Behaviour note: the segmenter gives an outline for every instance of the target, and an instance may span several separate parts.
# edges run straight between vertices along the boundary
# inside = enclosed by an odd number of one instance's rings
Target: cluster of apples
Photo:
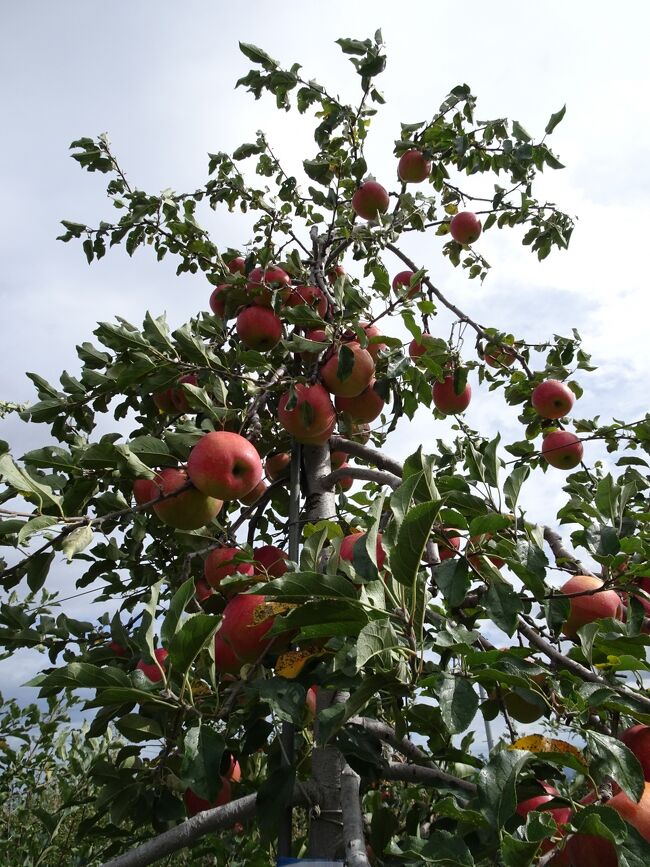
[[[634,754],[640,762],[645,780],[644,789],[638,804],[616,786],[614,794],[602,804],[614,810],[623,819],[634,827],[646,841],[650,842],[650,726],[636,725],[622,733],[621,740]],[[553,867],[595,867],[618,867],[619,862],[614,845],[604,838],[599,836],[577,833],[570,836],[549,863]],[[545,840],[540,848],[543,854],[549,853],[566,834],[565,826],[574,814],[571,806],[548,806],[561,797],[557,789],[545,782],[537,781],[543,793],[523,800],[517,805],[516,812],[524,821],[531,811],[548,812],[553,818],[558,828],[555,841]],[[596,793],[592,792],[579,802],[585,807],[597,801]]]

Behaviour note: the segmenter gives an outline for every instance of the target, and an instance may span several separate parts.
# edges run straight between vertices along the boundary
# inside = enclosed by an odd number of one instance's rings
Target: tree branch
[[[440,769],[414,764],[395,762],[391,762],[382,775],[384,779],[405,782],[410,782],[433,787],[443,786],[458,789],[470,795],[475,795],[477,790],[476,785],[470,782],[446,773]]]
[[[381,485],[387,485],[393,488],[397,488],[400,484],[401,480],[391,473],[376,469],[349,466],[347,467],[342,467],[321,478],[320,482],[323,487],[329,488],[333,487],[336,482],[344,478],[350,478],[375,482]]]
[[[371,464],[381,470],[385,470],[401,478],[403,473],[403,467],[402,463],[392,458],[379,450],[370,447],[347,439],[338,435],[334,435],[330,437],[330,445],[334,450],[338,449],[363,460]]]
[[[544,526],[543,531],[545,540],[551,549],[558,566],[563,566],[575,574],[593,575],[570,550],[566,548],[559,534],[549,526]]]
[[[348,724],[353,724],[359,726],[387,743],[404,756],[417,764],[433,767],[433,763],[429,757],[407,737],[400,738],[391,726],[381,721],[366,717],[355,716],[348,719]]]
[[[370,867],[366,850],[360,799],[360,776],[346,763],[342,769],[341,778],[341,801],[343,824],[343,834],[345,846],[346,860],[347,867]]]

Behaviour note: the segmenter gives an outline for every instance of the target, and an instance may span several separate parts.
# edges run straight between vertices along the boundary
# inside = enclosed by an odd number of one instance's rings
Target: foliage
[[[270,92],[280,109],[315,113],[315,151],[302,163],[308,187],[283,169],[264,132],[233,152],[209,155],[208,180],[194,192],[150,194],[130,184],[105,135],[73,141],[73,157],[85,170],[106,174],[108,199],[121,216],[93,227],[65,220],[62,241],[79,240],[90,263],[122,244],[131,257],[139,247],[175,257],[178,269],[223,289],[224,316],[203,311],[176,329],[149,312],[140,328],[121,318],[97,325],[95,342],[78,345],[80,374],[62,373],[59,387],[30,372],[39,400],[27,408],[1,403],[30,423],[47,425],[56,442],[15,459],[0,442],[0,541],[10,552],[1,577],[9,598],[0,607],[0,639],[7,655],[22,647],[46,650],[50,664],[33,682],[53,713],[36,748],[39,768],[66,758],[75,776],[67,780],[54,768],[55,791],[35,792],[40,807],[16,801],[29,766],[24,751],[8,761],[11,819],[28,810],[43,821],[43,832],[20,841],[33,864],[45,835],[79,841],[79,858],[106,857],[179,822],[186,815],[181,795],[191,785],[202,798],[214,798],[225,753],[237,754],[244,774],[237,795],[259,790],[262,837],[246,836],[247,845],[268,861],[269,834],[293,789],[293,773],[306,780],[315,740],[305,698],[312,683],[344,697],[319,713],[319,740],[334,745],[362,777],[369,838],[379,863],[491,864],[499,851],[505,865],[532,864],[549,829],[540,818],[517,821],[515,805],[535,779],[554,779],[566,799],[613,780],[635,799],[641,793],[641,769],[629,750],[613,739],[626,724],[650,722],[650,701],[634,683],[647,669],[643,593],[636,583],[648,570],[647,460],[650,421],[544,420],[531,407],[532,390],[545,379],[560,379],[580,398],[582,386],[574,377],[593,369],[576,331],[538,345],[471,319],[429,280],[429,264],[411,262],[399,243],[411,231],[440,236],[441,253],[473,279],[485,280],[490,265],[478,251],[448,238],[451,217],[469,205],[482,216],[483,232],[522,227],[522,242],[541,259],[570,242],[572,218],[536,197],[537,173],[563,167],[546,142],[565,112],[554,113],[538,141],[517,121],[476,119],[476,99],[467,85],[454,86],[430,120],[402,125],[394,157],[416,148],[432,163],[425,191],[401,182],[390,195],[391,209],[372,223],[357,221],[350,200],[369,173],[363,146],[382,97],[375,83],[386,61],[379,32],[372,40],[339,39],[360,78],[361,99],[352,107],[250,44],[240,45],[253,67],[238,83],[259,98]],[[286,635],[303,654],[288,658],[276,649],[230,678],[215,669],[213,637],[226,601],[216,593],[201,608],[193,594],[209,550],[246,539],[242,562],[253,561],[252,544],[290,545],[295,522],[286,481],[278,480],[252,507],[230,500],[216,519],[199,530],[175,530],[160,521],[148,504],[133,505],[133,482],[182,465],[205,433],[225,429],[246,435],[262,455],[296,448],[278,420],[278,400],[317,378],[320,344],[304,337],[309,328],[324,329],[326,347],[352,333],[363,347],[377,347],[374,389],[386,404],[370,444],[382,447],[399,421],[432,406],[432,385],[453,370],[457,394],[472,375],[493,398],[520,408],[521,440],[489,439],[456,417],[452,443],[434,438],[391,473],[362,475],[377,458],[367,449],[348,472],[364,481],[356,493],[338,495],[335,516],[301,505],[302,551],[285,575],[272,580],[258,570],[253,587],[278,604],[272,635]],[[557,642],[570,603],[548,580],[551,570],[582,572],[576,553],[562,546],[548,515],[526,515],[517,504],[530,474],[547,471],[538,438],[556,427],[573,428],[587,444],[586,460],[566,480],[559,522],[573,526],[571,538],[610,588],[627,595],[627,621],[606,620],[584,626],[570,648]],[[295,285],[315,285],[329,301],[326,315],[307,304],[288,306],[282,288],[265,289],[284,326],[283,339],[268,353],[246,347],[227,320],[250,299],[251,269],[280,264]],[[380,787],[389,772],[388,755],[375,734],[358,723],[360,713],[426,745],[426,760],[479,786],[469,803],[451,788],[390,785],[397,809],[388,809]],[[556,741],[539,740],[510,751],[502,741],[488,758],[473,749],[476,714],[505,720],[513,743],[519,734],[508,710],[513,695],[536,709]],[[119,612],[92,622],[74,620],[47,584],[62,556],[77,569],[76,588],[106,603],[119,601]],[[253,235],[244,250],[220,249],[199,222],[205,207],[251,213]],[[448,340],[436,336],[417,360],[397,338],[368,336],[359,323],[365,315],[380,329],[386,316],[398,317],[415,341],[435,330],[435,316],[444,307],[456,318]],[[94,713],[86,739],[61,727],[55,702],[62,690],[93,691],[83,706]],[[649,850],[608,809],[595,805],[593,826],[642,859]],[[152,659],[157,645],[171,652],[161,680],[153,682],[135,665]],[[369,535],[348,563],[338,557],[340,535],[361,528]],[[283,762],[279,730],[285,721],[295,725],[295,769]],[[391,290],[388,253],[413,272],[409,286]],[[440,564],[449,527],[475,542]],[[482,634],[490,622],[521,643],[497,651]],[[478,174],[494,177],[494,194],[486,199],[464,189]],[[594,439],[620,455],[612,467],[588,457]],[[362,279],[331,273],[346,257],[358,266]],[[66,817],[60,828],[40,816],[52,802]],[[97,422],[110,414],[120,430],[95,437]],[[391,571],[380,570],[375,543],[379,531]],[[339,431],[353,441],[360,434],[342,414]],[[160,409],[160,394],[175,389],[175,408]],[[342,352],[337,375],[347,377],[352,353]],[[496,348],[517,362],[488,364]],[[585,754],[566,746],[587,733]],[[464,345],[469,331],[477,337],[475,358]],[[228,268],[243,252],[245,273]],[[35,707],[21,726],[39,725]],[[114,751],[113,725],[126,743]]]

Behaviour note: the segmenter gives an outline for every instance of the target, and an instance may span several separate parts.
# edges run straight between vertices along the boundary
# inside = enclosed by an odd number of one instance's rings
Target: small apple
[[[424,355],[430,346],[433,339],[433,336],[427,333],[422,333],[420,340],[414,339],[410,342],[408,350],[409,355],[412,359],[416,359]]]
[[[376,220],[379,214],[384,214],[388,209],[390,200],[388,193],[384,187],[375,181],[369,180],[360,185],[353,195],[351,203],[352,208],[357,215],[363,219],[370,221]]]
[[[315,286],[299,286],[292,290],[287,301],[287,306],[295,306],[306,305],[316,311],[322,320],[327,314],[329,306],[329,302],[321,289]]]
[[[379,417],[385,406],[385,402],[374,388],[374,380],[371,380],[368,386],[358,395],[354,397],[348,397],[336,396],[335,403],[336,408],[339,412],[346,413],[353,422],[359,422],[370,423]]]
[[[400,180],[406,183],[420,183],[427,179],[431,172],[432,163],[424,157],[422,153],[416,149],[410,149],[403,154],[400,159],[398,165],[398,173]]]
[[[150,682],[157,683],[163,679],[163,675],[160,669],[164,667],[165,660],[168,656],[168,651],[163,648],[156,648],[153,653],[159,664],[159,666],[154,663],[148,663],[141,659],[137,662],[136,669],[141,670]]]
[[[345,269],[340,265],[335,265],[327,274],[327,278],[330,285],[333,285],[339,277],[345,277],[346,273]]]
[[[402,291],[403,287],[409,288],[411,279],[415,272],[406,270],[398,273],[393,279],[392,283],[392,287],[394,291],[398,292]],[[421,292],[422,287],[422,283],[416,283],[407,291],[407,297],[411,298]]]
[[[357,397],[369,384],[374,374],[375,364],[370,353],[360,347],[358,343],[352,342],[345,345],[345,350],[352,353],[351,368],[345,378],[339,377],[339,369],[343,347],[337,352],[333,353],[320,369],[320,375],[323,382],[330,392],[339,397]]]
[[[231,546],[216,548],[209,552],[204,564],[204,578],[212,588],[219,588],[220,583],[225,577],[236,574],[252,577],[255,573],[254,565],[249,562],[243,562],[235,558],[239,555],[245,554],[242,549]]]
[[[171,388],[171,400],[174,407],[179,413],[186,413],[190,412],[191,408],[186,396],[181,387]],[[196,374],[193,373],[182,376],[179,380],[179,385],[185,383],[196,386],[198,383],[198,379]]]
[[[254,304],[270,307],[273,299],[273,290],[279,290],[283,301],[288,297],[291,280],[290,276],[280,267],[271,265],[266,268],[257,267],[251,270],[248,276],[247,291]]]
[[[368,423],[354,423],[350,426],[349,435],[349,439],[360,444],[367,444],[370,438],[371,429]]]
[[[216,431],[204,435],[190,452],[187,462],[187,472],[194,485],[204,494],[222,499],[237,499],[251,492],[262,478],[263,470],[260,457],[255,447],[247,440],[237,433],[226,431]]]
[[[437,534],[436,541],[438,545],[438,550],[440,563],[455,556],[460,548],[462,537],[459,535],[457,530],[446,528]]]
[[[558,430],[547,434],[544,438],[542,446],[542,455],[551,466],[561,469],[568,470],[577,466],[582,461],[584,450],[581,440],[574,434],[568,431]]]
[[[195,579],[195,596],[198,602],[202,603],[206,601],[214,595],[214,591],[207,581],[201,578]]]
[[[122,657],[126,657],[128,654],[128,649],[118,642],[112,641],[106,646],[117,656]]]
[[[161,413],[174,412],[174,406],[172,398],[172,389],[169,388],[162,391],[152,393],[152,399],[155,405]]]
[[[533,391],[531,397],[532,404],[537,413],[544,418],[551,419],[558,419],[567,415],[573,406],[575,399],[573,392],[563,383],[556,380],[547,380],[537,385]]]
[[[577,630],[584,625],[603,618],[621,619],[622,607],[621,599],[614,590],[604,590],[589,595],[571,596],[569,616],[562,628],[562,633],[568,638],[576,638]],[[593,576],[585,575],[573,575],[561,588],[561,592],[566,595],[598,590],[604,586],[602,580]]]
[[[280,423],[298,442],[304,442],[323,435],[336,422],[336,413],[329,394],[323,386],[317,383],[313,385],[295,384],[295,390],[296,402],[292,409],[286,409],[291,397],[291,392],[285,393],[280,399],[278,407],[278,415]]]
[[[436,408],[442,413],[446,415],[456,414],[464,411],[468,406],[471,400],[471,386],[467,383],[460,394],[455,391],[454,375],[447,375],[443,382],[436,381],[433,386],[432,391],[433,402]]]
[[[491,533],[486,533],[470,537],[467,544],[467,552],[471,552],[467,557],[468,561],[479,573],[481,569],[481,555],[486,556],[494,566],[499,569],[504,566],[505,562],[501,557],[490,553],[487,544],[492,538]]]
[[[493,368],[510,367],[516,360],[515,350],[505,345],[489,343],[485,346],[484,355],[484,360],[487,365]]]
[[[161,501],[153,505],[153,511],[162,522],[176,529],[187,530],[195,530],[207,525],[216,517],[224,504],[221,500],[204,494],[195,488],[188,488],[177,495]],[[189,481],[188,475],[185,470],[174,468],[159,470],[155,480],[136,480],[133,487],[134,496],[137,503],[141,505],[157,497],[171,494],[185,487]]]
[[[187,812],[190,817],[194,816],[201,812],[225,805],[231,801],[232,795],[230,783],[227,778],[221,777],[222,783],[221,788],[215,800],[211,801],[202,798],[195,794],[191,788],[187,788],[184,793],[184,800]]]
[[[236,274],[245,274],[245,259],[241,256],[237,256],[229,261],[227,267],[230,272]]]
[[[261,352],[267,352],[274,348],[282,338],[283,329],[281,319],[268,307],[252,305],[238,313],[236,327],[238,336],[246,347]]]
[[[275,481],[288,476],[291,463],[291,454],[287,452],[283,452],[274,454],[268,457],[265,462],[265,472],[269,481]]]
[[[342,539],[339,551],[339,555],[341,559],[351,563],[353,562],[354,550],[356,543],[361,539],[367,535],[362,532],[357,532],[346,536]],[[377,566],[380,571],[384,569],[386,555],[382,546],[382,534],[378,532],[376,543],[376,556]]]
[[[230,287],[229,284],[218,284],[213,290],[210,296],[209,305],[213,313],[221,318],[226,318],[226,298],[223,296],[228,294],[227,293]]]
[[[261,566],[263,571],[270,577],[280,577],[287,572],[287,554],[277,547],[270,545],[265,545],[254,549],[253,553],[255,564]]]
[[[452,238],[458,243],[462,245],[470,245],[478,239],[481,233],[482,228],[481,223],[477,216],[471,212],[465,211],[458,213],[452,218],[449,229]]]
[[[349,491],[354,482],[353,478],[349,476],[342,476],[337,480],[336,485],[336,489],[341,492]],[[339,469],[344,469],[349,466],[347,462],[344,462]]]
[[[345,452],[340,450],[336,450],[331,452],[330,457],[331,466],[332,470],[340,468],[343,464],[347,462],[349,455]]]

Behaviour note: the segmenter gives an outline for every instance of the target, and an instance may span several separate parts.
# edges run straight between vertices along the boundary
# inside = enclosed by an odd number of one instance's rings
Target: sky
[[[367,38],[381,27],[388,52],[388,69],[377,81],[388,102],[372,125],[366,155],[371,174],[390,187],[395,176],[394,140],[400,123],[427,119],[454,85],[467,81],[478,98],[477,117],[513,117],[539,137],[551,114],[567,104],[566,117],[550,141],[566,169],[543,176],[537,193],[578,218],[570,248],[538,264],[515,232],[488,232],[476,246],[494,266],[483,285],[454,270],[440,254],[440,238],[410,234],[402,245],[450,299],[476,319],[533,341],[577,328],[599,371],[582,378],[586,393],[575,407],[578,417],[639,419],[648,409],[648,289],[643,251],[650,218],[650,165],[646,153],[650,122],[647,105],[650,78],[647,50],[650,8],[644,0],[613,5],[599,0],[532,4],[502,0],[490,4],[411,1],[407,7],[381,0],[225,3],[191,0],[182,3],[115,0],[110,4],[27,2],[1,5],[0,17],[0,93],[4,133],[0,137],[0,186],[5,204],[0,213],[0,399],[25,403],[36,397],[24,370],[34,370],[55,383],[64,368],[74,375],[80,369],[74,345],[90,339],[96,322],[120,315],[139,325],[146,311],[165,313],[174,328],[207,305],[210,289],[202,275],[176,277],[170,257],[161,264],[142,248],[131,260],[120,248],[89,268],[79,246],[56,241],[62,218],[92,224],[116,216],[104,196],[106,177],[82,172],[67,151],[72,139],[107,132],[131,182],[150,192],[192,190],[206,179],[208,151],[232,150],[264,128],[279,159],[293,172],[315,151],[311,118],[277,112],[269,96],[258,101],[234,84],[251,66],[238,49],[238,41],[256,43],[287,66],[299,61],[303,71],[346,99],[356,99],[358,77],[334,41],[340,37]],[[506,440],[520,437],[516,414],[500,397],[475,389],[467,423],[492,437],[499,429]],[[563,500],[561,471],[550,471],[527,484],[524,503],[532,519],[550,523]],[[421,443],[429,452],[450,427],[421,411],[413,424],[403,423],[387,449],[402,459]],[[30,701],[34,691],[20,686],[43,662],[32,652],[0,664],[0,690]],[[249,219],[223,211],[208,214],[205,221],[219,247],[239,246],[248,240]],[[0,436],[10,442],[17,456],[48,441],[47,426],[26,425],[11,415],[0,422]],[[55,586],[72,593],[75,571],[61,567],[53,577]],[[85,596],[65,609],[72,616],[98,616]],[[440,336],[448,335],[449,319],[439,319]],[[396,260],[386,259],[390,271],[403,270]]]

